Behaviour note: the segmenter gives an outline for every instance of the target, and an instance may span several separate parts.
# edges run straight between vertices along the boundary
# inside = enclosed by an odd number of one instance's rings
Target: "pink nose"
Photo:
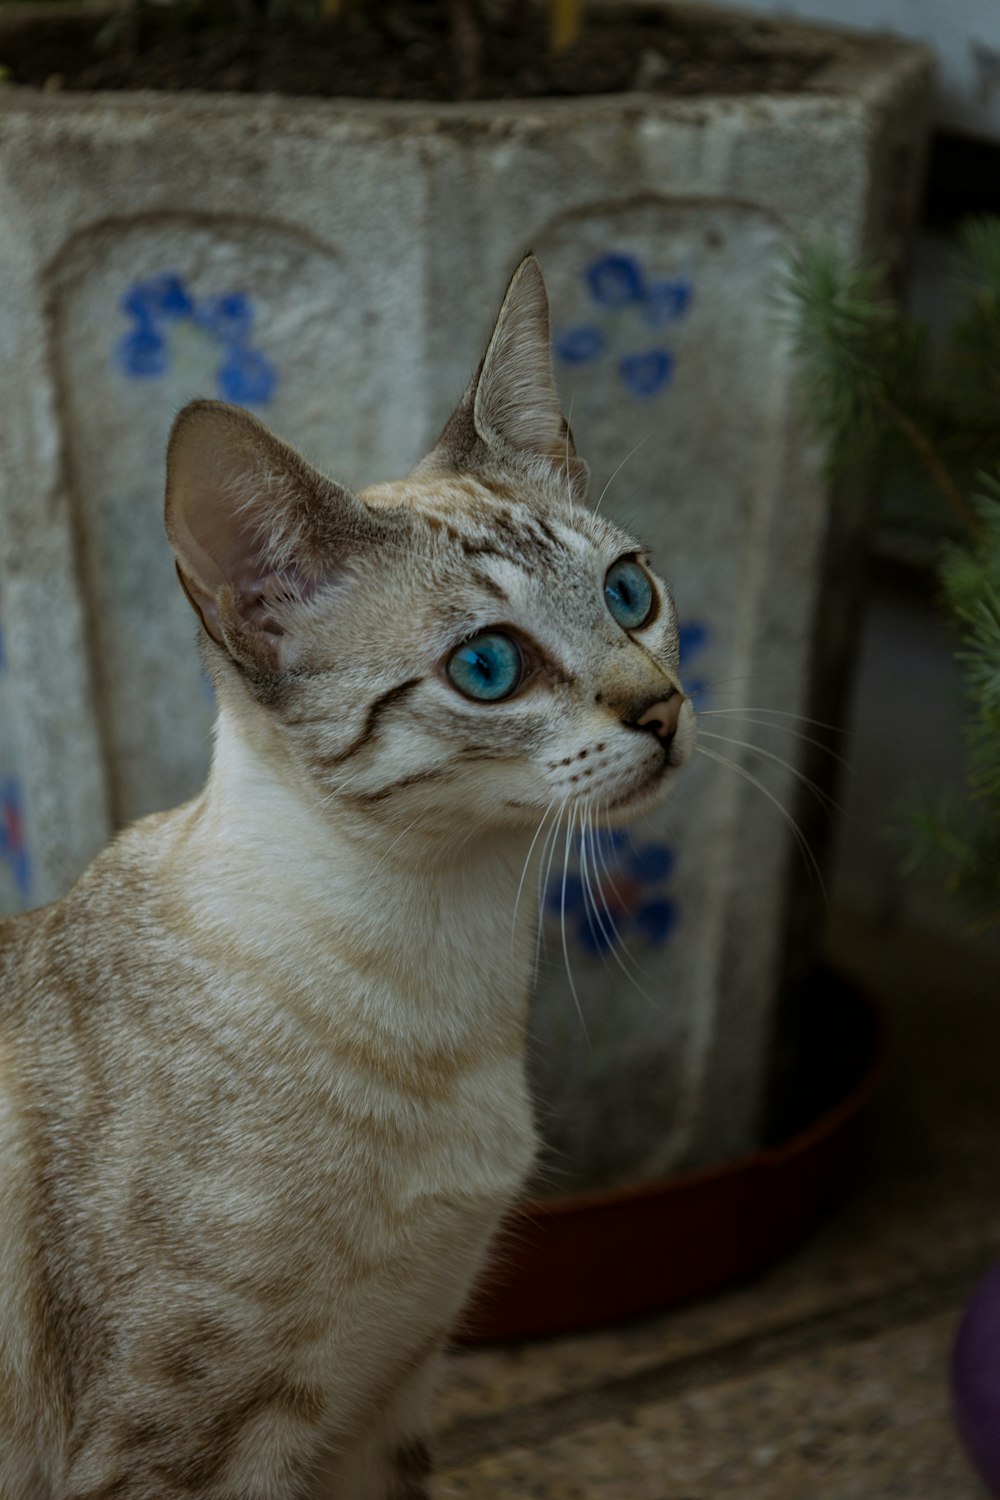
[[[676,732],[682,707],[686,700],[684,694],[678,691],[668,698],[654,703],[635,721],[637,727],[648,727],[666,745],[670,744]]]

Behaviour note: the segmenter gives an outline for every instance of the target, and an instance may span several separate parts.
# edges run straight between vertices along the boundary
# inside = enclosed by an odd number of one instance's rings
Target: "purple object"
[[[977,1286],[965,1310],[955,1342],[952,1366],[952,1389],[956,1424],[972,1460],[994,1495],[1000,1497],[1000,1266],[999,1262],[991,1268]]]

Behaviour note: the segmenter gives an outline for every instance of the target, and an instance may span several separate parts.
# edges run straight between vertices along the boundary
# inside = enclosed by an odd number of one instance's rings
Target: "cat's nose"
[[[675,691],[669,697],[652,703],[634,722],[637,728],[647,728],[659,738],[668,749],[677,731],[680,713],[686,697],[681,691]]]

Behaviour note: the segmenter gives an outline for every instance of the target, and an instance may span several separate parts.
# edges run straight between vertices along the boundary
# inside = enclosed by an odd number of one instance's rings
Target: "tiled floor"
[[[948,1414],[947,1373],[951,1341],[963,1301],[990,1260],[1000,1258],[1000,949],[970,951],[917,933],[886,935],[843,917],[831,923],[830,953],[884,1003],[894,1037],[891,1075],[870,1120],[863,1161],[848,1201],[817,1237],[760,1281],[708,1302],[612,1332],[454,1355],[438,1411],[438,1492],[442,1500],[593,1497],[620,1500],[845,1500],[983,1500],[984,1493],[959,1449]]]

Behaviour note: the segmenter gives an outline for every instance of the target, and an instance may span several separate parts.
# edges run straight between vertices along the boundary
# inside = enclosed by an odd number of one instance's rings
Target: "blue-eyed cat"
[[[694,716],[679,684],[676,610],[637,542],[584,504],[587,477],[554,394],[545,289],[533,257],[516,270],[479,370],[432,452],[405,479],[353,494],[324,477],[243,410],[197,401],[176,419],[167,454],[166,527],[218,692],[219,714],[211,778],[194,802],[128,828],[58,904],[0,924],[0,1495],[7,1500],[413,1500],[428,1494],[428,1408],[436,1367],[502,1213],[518,1193],[536,1149],[522,1056],[533,944],[531,900],[516,900],[545,828],[574,807],[620,820],[659,799],[693,748]]]

